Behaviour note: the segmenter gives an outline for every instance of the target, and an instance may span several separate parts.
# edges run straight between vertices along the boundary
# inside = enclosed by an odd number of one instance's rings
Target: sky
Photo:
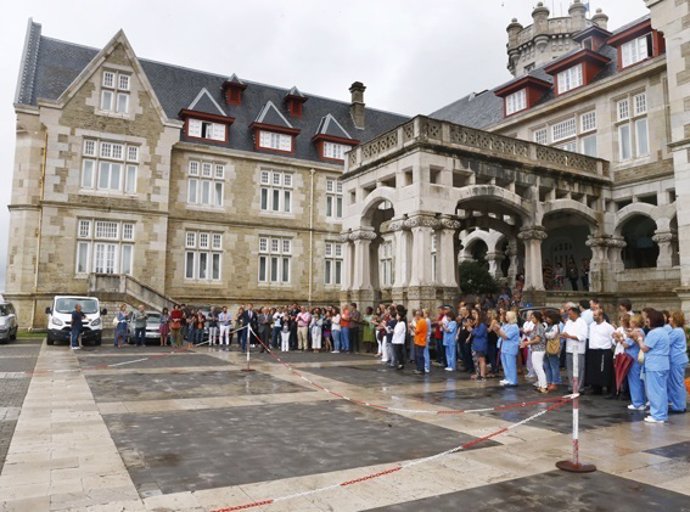
[[[3,29],[0,33],[0,70],[0,128],[0,198],[0,291],[5,289],[9,220],[8,210],[14,161],[15,119],[13,101],[28,18],[42,24],[43,35],[101,49],[119,29],[123,29],[138,56],[225,75],[235,73],[241,78],[288,88],[295,84],[303,93],[349,101],[349,84],[358,80],[366,84],[365,101],[369,107],[410,115],[431,113],[461,97],[493,87],[508,80],[505,28],[513,16],[525,26],[531,23],[532,0],[351,0],[342,3],[329,0],[299,0],[293,3],[275,0],[230,1],[226,0],[121,0],[117,2],[97,0],[24,0],[3,6]],[[591,13],[601,7],[609,17],[610,31],[648,12],[643,0],[590,0]],[[552,16],[566,15],[570,0],[544,0]]]

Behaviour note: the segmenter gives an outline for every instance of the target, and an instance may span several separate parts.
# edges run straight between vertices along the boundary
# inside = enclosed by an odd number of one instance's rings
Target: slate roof
[[[211,95],[207,89],[203,88],[192,102],[187,108],[189,110],[193,110],[197,112],[202,112],[217,115],[225,116],[225,112],[215,99]]]
[[[274,103],[270,100],[262,107],[254,122],[280,127],[289,128],[294,128],[292,124],[287,119],[278,109]]]
[[[522,75],[491,89],[468,95],[430,114],[430,117],[479,129],[488,129],[504,120],[504,100],[493,93],[493,92],[526,75]],[[591,83],[595,83],[617,73],[617,50],[613,47],[605,45],[596,52],[611,60],[594,79]],[[579,47],[546,64],[526,74],[553,84],[553,77],[545,72],[544,68],[560,60],[564,59],[581,50]],[[631,22],[613,32],[613,36],[648,19],[649,14]],[[552,89],[545,94],[535,107],[556,99],[556,97]]]
[[[285,98],[292,88],[282,88],[233,77],[248,87],[242,92],[242,105],[226,105],[221,86],[229,77],[145,59],[139,60],[167,116],[172,119],[178,119],[180,110],[187,108],[204,88],[221,108],[224,115],[236,118],[230,129],[229,142],[213,144],[256,153],[250,127],[269,100],[292,126],[301,131],[296,140],[294,157],[301,159],[320,161],[316,146],[311,139],[324,117],[330,114],[336,118],[341,126],[355,139],[365,142],[407,121],[410,117],[373,109],[366,108],[365,130],[356,128],[350,113],[350,103],[304,93],[308,100],[304,104],[302,117],[291,117],[286,107]],[[30,20],[15,100],[19,104],[36,105],[38,98],[56,100],[100,50],[43,36],[41,32],[41,25]],[[196,108],[203,108],[205,112],[219,113],[208,99],[202,97]],[[189,142],[199,143],[196,139]]]
[[[329,113],[321,119],[315,135],[326,135],[335,137],[348,139],[352,139],[352,137],[340,124],[333,116]]]

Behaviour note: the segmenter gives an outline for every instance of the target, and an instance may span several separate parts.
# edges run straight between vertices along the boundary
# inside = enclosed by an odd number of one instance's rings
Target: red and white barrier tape
[[[495,431],[487,435],[474,439],[457,447],[426,457],[397,464],[389,468],[353,479],[321,487],[316,489],[259,500],[242,504],[215,509],[211,512],[231,512],[251,509],[297,498],[301,498],[340,488],[347,487],[389,475],[411,467],[426,463],[473,447],[519,427],[549,412],[557,409],[568,403],[572,399],[564,397],[559,401],[525,419]]]
[[[553,403],[571,399],[572,395],[559,396],[516,403],[505,404],[500,406],[486,408],[468,409],[443,409],[439,410],[419,409],[409,409],[392,407],[375,404],[367,401],[355,399],[329,389],[325,387],[306,376],[292,365],[282,359],[256,335],[250,326],[249,331],[255,338],[273,358],[302,380],[319,390],[339,399],[347,401],[357,405],[395,413],[410,414],[451,415],[456,415],[473,413],[492,412],[529,407],[545,403]]]

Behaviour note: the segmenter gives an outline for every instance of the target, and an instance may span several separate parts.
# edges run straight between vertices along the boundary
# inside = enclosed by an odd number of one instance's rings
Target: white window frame
[[[127,221],[118,221],[103,219],[79,218],[77,222],[77,231],[75,257],[75,275],[83,277],[91,272],[100,273],[133,275],[135,236],[135,223]]]
[[[577,121],[575,115],[569,118],[556,123],[551,126],[551,139],[553,143],[558,142],[577,136]]]
[[[342,182],[334,178],[326,178],[326,215],[327,219],[336,220],[342,219],[343,215],[344,196],[343,193]]]
[[[224,205],[225,181],[225,170],[226,164],[222,162],[215,162],[199,160],[190,160],[187,165],[187,188],[186,199],[187,205],[199,208],[222,209]]]
[[[219,232],[207,231],[185,230],[184,235],[184,243],[185,247],[183,264],[184,270],[184,279],[187,281],[207,283],[218,283],[222,281],[223,234]]]
[[[338,287],[342,284],[342,280],[344,264],[344,252],[342,243],[331,241],[325,241],[324,276],[324,284],[327,286],[333,286]]]
[[[583,85],[583,64],[581,63],[557,73],[558,89],[558,93],[561,94],[577,88]]]
[[[190,137],[219,142],[225,142],[227,139],[227,125],[199,119],[189,118],[187,121],[187,136]]]
[[[258,246],[258,259],[257,280],[260,285],[277,286],[290,286],[291,282],[292,264],[292,251],[293,239],[290,237],[267,235],[259,235]]]
[[[621,68],[623,69],[638,63],[649,58],[652,51],[649,40],[651,33],[648,33],[644,35],[627,42],[621,45]]]
[[[510,115],[521,111],[527,109],[527,89],[523,88],[507,96],[505,100],[506,115]]]
[[[259,130],[259,136],[258,144],[259,148],[291,153],[293,150],[293,136],[286,134],[264,130]]]
[[[259,202],[259,206],[262,213],[277,215],[288,215],[292,214],[293,208],[292,204],[294,176],[292,172],[273,169],[261,169],[260,173]]]
[[[394,263],[393,241],[389,239],[384,239],[383,243],[380,244],[379,249],[379,268],[380,284],[381,288],[391,288],[393,285],[395,280]]]
[[[100,102],[100,111],[110,114],[119,115],[129,115],[131,84],[131,74],[107,69],[102,72]]]
[[[351,149],[351,146],[344,144],[337,143],[328,141],[324,141],[322,147],[322,157],[325,158],[335,160],[344,161],[345,157],[345,153]]]
[[[651,150],[650,145],[648,111],[648,98],[646,92],[631,94],[624,98],[619,99],[615,102],[616,116],[616,129],[618,144],[618,158],[620,162],[624,162],[636,159],[649,157]]]
[[[104,140],[92,138],[85,138],[82,145],[82,159],[80,185],[81,191],[95,191],[103,193],[110,193],[134,196],[137,192],[139,146],[121,141]],[[114,183],[112,174],[117,165],[119,177]]]
[[[533,135],[534,142],[543,145],[547,145],[548,141],[549,129],[547,128],[541,128],[534,130]]]

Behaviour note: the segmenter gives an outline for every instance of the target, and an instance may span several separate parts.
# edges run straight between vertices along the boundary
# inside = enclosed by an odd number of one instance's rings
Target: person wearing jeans
[[[146,321],[147,319],[144,307],[143,305],[140,305],[135,313],[133,318],[135,330],[135,340],[136,346],[141,346],[145,345],[145,341]]]
[[[561,383],[560,366],[560,356],[562,349],[562,344],[560,341],[560,331],[559,326],[560,318],[557,313],[553,312],[546,317],[547,328],[545,334],[547,349],[544,360],[544,366],[546,373],[547,389],[554,392]],[[548,352],[548,346],[553,345],[552,340],[555,340],[559,348],[558,352],[553,354]]]
[[[337,308],[334,308],[334,314],[331,319],[331,334],[333,341],[333,349],[332,353],[340,353],[341,349],[341,316]]]
[[[340,321],[341,329],[341,352],[350,352],[350,332],[351,316],[350,311],[348,306],[345,306],[343,309]]]

